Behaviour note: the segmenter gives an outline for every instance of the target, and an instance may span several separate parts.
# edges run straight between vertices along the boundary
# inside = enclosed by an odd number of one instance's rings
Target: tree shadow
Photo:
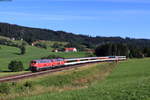
[[[14,71],[6,70],[0,70],[0,72],[9,73],[9,72],[13,72]],[[29,70],[31,69],[27,68],[22,71],[31,71]]]
[[[12,53],[16,55],[22,55],[19,53]]]
[[[30,71],[30,69],[28,68],[23,71]]]
[[[0,72],[11,72],[13,71],[5,70],[0,70]]]

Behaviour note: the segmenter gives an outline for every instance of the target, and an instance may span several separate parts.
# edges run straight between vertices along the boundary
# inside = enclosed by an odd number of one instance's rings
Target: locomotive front
[[[34,60],[30,62],[29,68],[32,72],[37,71],[38,71],[37,65],[38,67],[37,63],[38,62]]]

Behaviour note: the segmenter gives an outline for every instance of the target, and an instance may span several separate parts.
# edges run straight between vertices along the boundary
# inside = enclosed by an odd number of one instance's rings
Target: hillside
[[[75,34],[62,31],[55,31],[47,29],[33,28],[21,26],[12,24],[4,23],[0,23],[0,35],[3,36],[4,36],[17,39],[23,39],[29,43],[32,43],[33,41],[40,40],[47,40],[54,41],[67,42],[76,44],[80,44],[84,45],[88,48],[95,48],[95,46],[101,44],[109,42],[122,43],[126,43],[131,45],[135,45],[139,47],[150,47],[150,40],[148,39],[138,39],[124,38],[126,39],[119,37],[99,37],[101,36],[94,37],[83,35],[77,35]]]
[[[123,62],[117,63],[119,64],[113,63],[104,63],[89,65],[87,65],[84,67],[77,68],[61,72],[54,73],[52,74],[34,78],[26,79],[25,80],[16,82],[15,85],[11,83],[6,86],[11,87],[10,92],[7,96],[1,96],[0,98],[3,100],[3,99],[12,100],[62,100],[86,100],[84,99],[91,100],[149,100],[150,98],[149,89],[150,91],[149,81],[150,83],[150,73],[149,75],[150,67],[149,69],[150,61],[149,63],[150,58],[145,58],[147,59],[134,59]]]
[[[84,57],[88,56],[87,53],[83,52],[71,52],[67,53],[61,52],[58,53],[52,52],[48,49],[37,48],[37,47],[27,45],[26,48],[26,54],[24,55],[20,55],[20,51],[19,48],[14,47],[10,46],[0,45],[1,49],[0,47],[0,62],[1,66],[0,67],[0,71],[7,71],[8,71],[8,68],[7,67],[10,62],[10,61],[14,60],[18,60],[23,62],[25,68],[26,70],[29,66],[29,62],[34,59],[39,59],[43,57],[47,57],[49,55],[57,55],[61,57],[67,58],[80,57]],[[2,73],[2,72],[0,74],[0,76],[6,72]]]

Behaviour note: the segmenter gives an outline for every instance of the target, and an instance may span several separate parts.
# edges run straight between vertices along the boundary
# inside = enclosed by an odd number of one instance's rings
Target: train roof
[[[64,59],[68,61],[73,60],[78,60],[91,59],[95,59],[99,57],[84,57],[82,58],[72,58]]]
[[[61,58],[57,58],[59,59],[43,59],[31,60],[34,61],[38,61],[36,62],[43,61],[47,61],[60,60],[64,60]]]

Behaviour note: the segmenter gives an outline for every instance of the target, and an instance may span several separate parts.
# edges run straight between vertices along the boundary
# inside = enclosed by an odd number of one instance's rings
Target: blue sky
[[[144,38],[148,38],[150,39],[150,0],[12,0],[12,2],[8,2],[2,1],[0,3],[0,22],[6,22],[19,25],[32,27],[45,28],[55,30],[62,30],[79,34],[84,34],[94,36],[119,36],[123,37]]]

